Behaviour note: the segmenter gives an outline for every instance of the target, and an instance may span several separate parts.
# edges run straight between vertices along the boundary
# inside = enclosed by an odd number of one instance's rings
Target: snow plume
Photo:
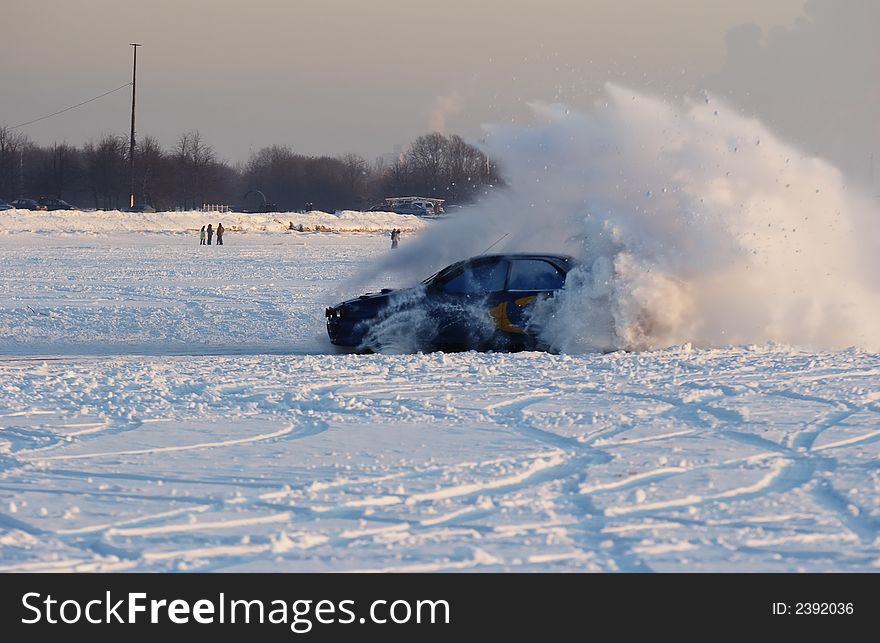
[[[508,235],[493,251],[548,251],[572,254],[584,264],[570,276],[566,291],[551,304],[536,308],[536,322],[550,346],[569,352],[611,349],[647,349],[687,343],[705,347],[772,341],[812,346],[880,348],[880,285],[875,261],[880,254],[880,208],[868,197],[848,188],[841,173],[823,160],[807,157],[779,139],[763,125],[707,98],[677,106],[608,84],[606,100],[589,113],[576,113],[558,105],[534,105],[537,124],[489,126],[486,153],[501,160],[508,187],[424,234],[381,268],[419,274],[481,251],[504,234]]]
[[[432,309],[432,302],[427,298],[424,285],[399,291],[392,296],[387,307],[381,311],[378,317],[370,322],[363,340],[359,348],[374,350],[390,354],[413,353],[431,349],[430,339],[435,337],[438,330],[438,317]],[[445,318],[461,320],[462,328],[469,328],[475,342],[479,342],[480,337],[487,338],[491,336],[495,328],[495,322],[489,312],[489,305],[483,300],[461,300],[454,310],[444,308]]]
[[[429,337],[433,333],[423,286],[398,292],[390,299],[388,307],[380,312],[380,316],[370,324],[359,349],[379,350],[391,354],[414,353],[423,349],[420,338]]]

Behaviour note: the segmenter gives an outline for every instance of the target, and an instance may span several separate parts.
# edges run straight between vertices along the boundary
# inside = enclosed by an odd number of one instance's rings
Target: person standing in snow
[[[206,232],[204,224],[201,228],[200,233],[200,241],[199,245],[206,245]]]
[[[213,229],[212,224],[208,224],[207,229],[207,245],[212,245]]]
[[[223,235],[224,229],[222,225],[222,223],[218,223],[216,234],[217,236],[217,241],[216,245],[223,245]]]
[[[398,233],[397,229],[393,229],[391,232],[391,245],[392,249],[397,248],[398,244]]]

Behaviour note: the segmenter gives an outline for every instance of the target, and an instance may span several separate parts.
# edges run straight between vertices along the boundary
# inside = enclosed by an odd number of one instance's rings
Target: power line
[[[48,115],[43,116],[33,120],[9,127],[8,129],[17,129],[58,115],[82,106],[133,85],[129,82],[114,89],[77,104],[58,111]]]

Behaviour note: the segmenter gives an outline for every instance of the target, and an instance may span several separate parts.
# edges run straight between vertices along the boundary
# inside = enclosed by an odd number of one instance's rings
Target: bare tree
[[[449,138],[437,133],[418,137],[403,157],[383,169],[381,183],[386,191],[398,195],[409,193],[427,196],[438,196],[453,202],[468,201],[490,184],[500,184],[496,164],[492,163],[481,150],[455,134]]]
[[[345,192],[342,196],[344,202],[354,204],[362,205],[364,201],[366,191],[365,189],[368,176],[368,165],[365,159],[356,154],[347,154],[339,159],[343,166],[344,184]]]
[[[24,135],[3,125],[0,129],[0,198],[9,199],[13,198],[23,190],[19,170],[21,162],[21,155],[28,142]]]
[[[284,209],[320,208],[330,210],[364,206],[368,200],[411,194],[442,197],[452,202],[464,202],[485,191],[487,184],[501,185],[498,165],[477,148],[458,136],[434,133],[417,138],[404,154],[389,163],[378,162],[373,167],[355,153],[338,157],[301,155],[289,147],[276,145],[261,149],[244,164],[233,166],[219,160],[197,130],[183,133],[171,150],[163,150],[158,141],[147,135],[136,148],[135,183],[142,199],[158,208],[180,206],[191,209],[205,203],[239,203],[256,189],[264,193],[269,201]],[[79,148],[65,144],[41,147],[30,142],[23,134],[0,126],[0,197],[8,199],[24,196],[56,195],[75,203],[93,203],[95,207],[114,209],[126,204],[128,196],[128,138],[110,133]]]
[[[304,169],[305,157],[297,154],[288,146],[275,146],[263,148],[253,155],[245,168],[243,183],[247,191],[258,190],[264,193],[268,200],[284,209],[300,209],[305,202],[306,182]]]
[[[197,207],[200,201],[205,202],[208,184],[212,178],[210,170],[216,163],[216,155],[212,147],[203,142],[200,134],[196,129],[180,136],[173,152],[177,160],[180,182],[181,195],[184,209]]]
[[[428,194],[435,194],[441,192],[445,186],[442,185],[442,177],[448,141],[442,134],[436,132],[431,134],[418,137],[411,146],[406,156],[406,160],[411,166],[413,172],[420,181]]]
[[[126,184],[128,152],[128,139],[124,136],[108,134],[96,143],[89,141],[84,149],[89,187],[93,197],[96,208],[111,209],[119,209],[121,204],[125,202],[128,191]]]
[[[136,148],[135,179],[138,190],[144,203],[157,205],[168,199],[170,188],[169,181],[170,175],[168,162],[159,143],[154,137],[146,136]]]

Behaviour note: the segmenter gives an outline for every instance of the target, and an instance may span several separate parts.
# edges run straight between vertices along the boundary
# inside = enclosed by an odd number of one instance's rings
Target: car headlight
[[[340,305],[336,307],[328,307],[325,311],[325,316],[329,319],[341,319],[350,316],[351,311],[345,306]]]

